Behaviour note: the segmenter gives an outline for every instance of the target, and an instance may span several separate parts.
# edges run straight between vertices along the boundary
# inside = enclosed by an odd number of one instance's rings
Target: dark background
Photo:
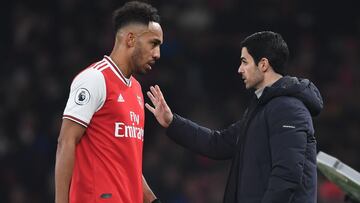
[[[205,126],[215,129],[223,128],[240,118],[252,93],[246,90],[237,71],[240,59],[240,42],[244,37],[257,31],[270,30],[281,33],[288,43],[291,53],[287,74],[311,79],[322,93],[325,106],[320,116],[314,119],[318,149],[336,157],[355,169],[360,171],[360,118],[360,79],[360,17],[355,1],[271,0],[178,0],[172,1],[161,0],[150,2],[158,8],[161,15],[164,34],[164,43],[161,49],[161,59],[147,76],[136,76],[142,82],[144,93],[151,85],[160,84],[172,110]],[[68,95],[71,81],[79,71],[111,52],[114,38],[111,21],[111,12],[125,2],[121,1],[72,0],[34,1],[16,0],[1,4],[0,61],[1,72],[0,84],[0,202],[18,203],[27,202],[53,202],[54,188],[54,170],[56,146],[62,115]],[[165,131],[155,122],[154,117],[147,112],[146,117],[143,170],[148,182],[158,196],[166,203],[203,203],[221,202],[228,171],[228,161],[213,161],[193,153],[175,144],[165,136]],[[343,193],[319,174],[319,202],[333,203],[342,202]]]

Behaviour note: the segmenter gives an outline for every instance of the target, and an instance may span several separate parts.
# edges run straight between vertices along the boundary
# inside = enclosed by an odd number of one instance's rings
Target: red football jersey
[[[143,203],[142,178],[142,154],[144,135],[144,108],[143,97],[141,87],[137,80],[132,76],[129,80],[123,76],[120,70],[113,62],[110,57],[105,56],[104,59],[92,65],[77,75],[72,83],[69,98],[64,113],[63,118],[69,119],[87,127],[85,133],[76,147],[76,158],[71,182],[69,198],[71,203],[92,203],[99,202],[134,203]]]

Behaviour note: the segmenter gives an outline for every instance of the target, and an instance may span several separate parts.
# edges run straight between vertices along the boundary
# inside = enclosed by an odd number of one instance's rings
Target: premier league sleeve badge
[[[81,88],[77,90],[75,97],[75,103],[79,105],[84,105],[88,103],[90,99],[90,94],[88,90],[84,88]]]

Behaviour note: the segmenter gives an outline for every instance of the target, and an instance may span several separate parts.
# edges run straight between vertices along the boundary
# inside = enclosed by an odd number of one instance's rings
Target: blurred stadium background
[[[149,1],[160,10],[164,32],[161,59],[147,76],[139,76],[145,92],[152,84],[160,84],[173,111],[211,128],[219,129],[227,126],[239,118],[244,111],[250,94],[246,91],[237,72],[240,54],[239,43],[246,36],[256,31],[271,30],[281,33],[290,47],[291,59],[288,65],[290,74],[311,79],[320,89],[325,102],[325,108],[321,115],[314,120],[319,149],[336,157],[356,170],[360,170],[360,79],[360,17],[356,1],[268,0],[171,0]],[[38,203],[53,202],[54,189],[53,185],[56,142],[71,80],[79,71],[111,51],[113,44],[113,36],[111,20],[111,11],[125,2],[112,0],[56,0],[52,1],[38,0],[16,0],[2,2],[0,42],[1,60],[0,92],[1,96],[0,121],[0,203]],[[165,132],[159,126],[148,112],[146,120],[143,169],[149,184],[164,203],[212,203],[221,202],[228,171],[228,161],[213,161],[193,153],[176,145],[165,136]],[[319,173],[318,203],[343,203],[343,193]]]

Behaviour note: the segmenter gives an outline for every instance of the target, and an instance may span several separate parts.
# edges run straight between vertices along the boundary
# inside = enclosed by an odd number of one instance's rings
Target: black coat
[[[317,176],[316,163],[316,145],[312,117],[319,114],[323,106],[322,99],[318,90],[309,80],[286,76],[280,79],[271,86],[265,88],[260,98],[254,97],[245,113],[239,121],[233,124],[226,129],[219,131],[208,129],[175,114],[172,122],[167,130],[167,135],[177,143],[192,150],[210,158],[222,160],[227,159],[233,159],[224,196],[224,203],[289,203],[316,203]]]

